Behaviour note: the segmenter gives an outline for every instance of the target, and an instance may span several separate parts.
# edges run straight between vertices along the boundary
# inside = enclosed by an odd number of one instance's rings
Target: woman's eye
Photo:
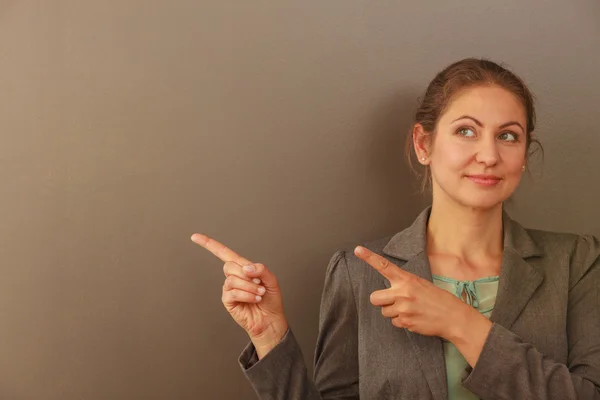
[[[458,134],[465,137],[474,137],[475,135],[475,131],[474,133],[473,129],[466,127],[462,127],[464,128],[459,128],[457,131]]]
[[[499,135],[499,139],[504,141],[515,142],[518,140],[518,135],[514,134],[516,133],[509,132],[505,132]]]

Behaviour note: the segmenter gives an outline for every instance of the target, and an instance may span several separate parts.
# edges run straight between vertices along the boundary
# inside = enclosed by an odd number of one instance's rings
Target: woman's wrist
[[[270,325],[266,330],[259,335],[250,338],[256,350],[259,359],[261,359],[280,343],[286,333],[288,329],[288,325],[285,320],[278,323]]]
[[[461,301],[460,301],[460,305],[450,316],[450,323],[446,324],[447,329],[442,336],[444,339],[456,345],[460,344],[466,341],[468,341],[470,328],[476,318],[483,317],[476,309]]]

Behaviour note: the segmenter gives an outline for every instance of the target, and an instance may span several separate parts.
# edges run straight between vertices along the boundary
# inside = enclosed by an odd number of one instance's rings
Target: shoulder
[[[327,270],[328,275],[342,270],[346,271],[351,280],[356,280],[360,281],[368,276],[378,277],[379,275],[377,271],[355,255],[354,250],[356,246],[346,246],[336,251],[331,258]],[[396,260],[384,254],[383,249],[390,241],[394,235],[391,235],[375,239],[359,244],[371,251],[396,263]]]
[[[556,255],[563,254],[571,257],[580,255],[581,252],[598,255],[599,248],[598,244],[599,242],[596,236],[589,234],[578,234],[567,232],[562,232],[525,228],[527,233],[543,253]]]
[[[527,228],[525,230],[529,236],[543,253],[571,253],[580,236],[576,234],[568,232],[561,232]]]
[[[528,234],[541,250],[544,261],[548,264],[563,264],[568,268],[569,282],[569,287],[573,287],[578,282],[592,269],[596,270],[600,268],[600,242],[596,236],[589,234],[579,234],[564,232],[559,232],[531,229],[526,229]]]

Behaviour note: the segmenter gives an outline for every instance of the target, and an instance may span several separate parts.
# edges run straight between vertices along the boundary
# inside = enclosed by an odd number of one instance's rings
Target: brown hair
[[[434,136],[436,127],[440,117],[445,112],[451,101],[458,93],[466,89],[477,86],[497,85],[511,92],[522,102],[526,115],[526,146],[527,156],[532,155],[531,144],[535,143],[543,152],[543,148],[537,139],[533,138],[531,134],[535,127],[535,116],[534,97],[524,82],[516,75],[504,67],[494,62],[484,59],[468,58],[456,62],[448,66],[436,75],[429,85],[422,100],[419,105],[415,115],[413,127],[417,123],[421,124],[428,135]],[[406,155],[409,166],[420,176],[421,172],[415,168],[415,164],[412,158],[416,156],[413,149],[413,132],[411,128],[406,141]],[[426,166],[422,178],[422,191],[431,183],[430,170]]]

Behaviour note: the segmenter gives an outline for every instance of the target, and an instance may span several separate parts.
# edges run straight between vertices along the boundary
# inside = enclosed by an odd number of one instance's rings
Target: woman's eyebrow
[[[473,117],[466,115],[464,115],[452,121],[452,123],[461,119],[470,119],[474,121],[478,126],[483,127],[483,124],[479,121]]]
[[[457,121],[461,119],[470,119],[476,123],[479,127],[483,127],[483,125],[480,121],[473,117],[466,115],[464,115],[452,121],[452,123]],[[513,125],[516,125],[520,127],[522,131],[525,131],[524,127],[518,122],[516,121],[509,121],[499,126],[499,130],[500,129]]]
[[[520,127],[523,132],[525,132],[525,130],[524,128],[519,122],[515,121],[510,121],[508,122],[503,124],[498,127],[501,129],[512,125],[516,125]]]

